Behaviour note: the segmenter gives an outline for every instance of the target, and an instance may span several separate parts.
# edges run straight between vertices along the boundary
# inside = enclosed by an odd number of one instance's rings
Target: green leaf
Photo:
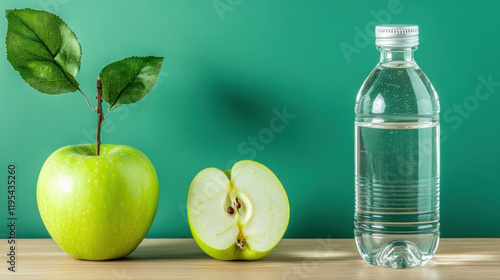
[[[115,109],[121,105],[134,103],[139,101],[148,93],[152,90],[156,82],[163,63],[164,58],[151,56],[147,57],[132,57],[126,58],[108,65],[102,69],[99,76],[101,80],[103,91],[103,100],[110,104],[109,110]]]
[[[75,77],[80,68],[81,52],[81,47],[75,35],[63,20],[57,16],[48,12],[29,9],[24,9],[20,10],[6,10],[6,17],[8,21],[8,27],[6,40],[7,54],[7,58],[13,67],[30,86],[43,93],[50,94],[60,94],[69,92],[73,92],[79,89],[79,85]]]

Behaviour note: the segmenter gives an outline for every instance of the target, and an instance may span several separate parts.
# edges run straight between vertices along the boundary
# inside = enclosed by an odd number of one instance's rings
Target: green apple
[[[247,159],[236,163],[230,171],[222,171],[216,168],[207,168],[197,174],[190,185],[187,197],[187,208],[189,225],[194,239],[201,249],[210,256],[223,260],[253,260],[262,258],[270,252],[276,246],[283,236],[288,225],[290,212],[287,195],[282,185],[274,173],[262,164]]]
[[[48,231],[57,244],[69,255],[77,259],[94,260],[104,260],[120,258],[129,254],[139,245],[148,231],[155,217],[159,196],[159,190],[156,172],[150,160],[140,151],[131,147],[122,145],[101,145],[101,155],[96,157],[95,144],[65,146],[54,152],[44,163],[39,176],[37,188],[37,202],[42,219]]]

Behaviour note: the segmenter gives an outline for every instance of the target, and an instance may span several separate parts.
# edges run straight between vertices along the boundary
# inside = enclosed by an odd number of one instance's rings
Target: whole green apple
[[[159,196],[159,190],[156,172],[150,160],[140,151],[132,147],[121,145],[100,145],[101,154],[96,157],[96,146],[92,144],[68,146],[58,149],[47,159],[40,172],[37,188],[37,202],[42,219],[48,231],[57,244],[69,255],[77,259],[94,260],[104,260],[120,258],[130,254],[141,242],[150,228],[156,213]]]

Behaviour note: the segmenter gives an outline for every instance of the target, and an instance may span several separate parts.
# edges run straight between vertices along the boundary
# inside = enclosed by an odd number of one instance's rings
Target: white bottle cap
[[[395,47],[411,47],[419,45],[418,33],[419,35],[419,30],[417,25],[382,25],[380,26],[376,26],[375,32],[376,38],[375,44],[378,46]]]

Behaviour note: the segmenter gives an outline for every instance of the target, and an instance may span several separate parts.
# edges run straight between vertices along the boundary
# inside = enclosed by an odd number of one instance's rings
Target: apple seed
[[[241,205],[237,197],[236,198],[236,206],[239,210],[241,207]]]
[[[227,209],[227,212],[232,215],[233,213],[234,215],[234,210],[230,205]]]

